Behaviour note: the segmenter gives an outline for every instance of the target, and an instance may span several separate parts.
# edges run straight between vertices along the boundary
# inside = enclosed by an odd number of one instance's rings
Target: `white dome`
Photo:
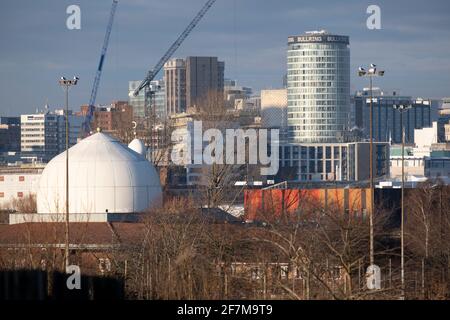
[[[143,156],[147,155],[146,154],[146,149],[145,145],[142,140],[136,138],[130,142],[128,146],[131,149]]]
[[[69,212],[74,214],[97,213],[135,213],[140,212],[148,208],[161,205],[162,195],[159,177],[155,169],[144,157],[122,144],[117,140],[103,133],[97,133],[84,139],[69,149]],[[38,213],[65,213],[65,183],[66,172],[65,166],[66,160],[65,151],[51,160],[45,168],[41,177],[37,194],[37,207]]]

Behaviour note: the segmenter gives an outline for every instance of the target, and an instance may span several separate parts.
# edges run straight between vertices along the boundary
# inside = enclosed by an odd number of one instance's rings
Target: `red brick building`
[[[128,140],[132,139],[132,131],[133,109],[126,101],[116,101],[107,106],[103,106],[95,107],[95,109],[91,124],[92,131],[98,128],[118,138],[124,142],[129,142]],[[81,106],[79,114],[85,116],[88,111],[88,105]]]

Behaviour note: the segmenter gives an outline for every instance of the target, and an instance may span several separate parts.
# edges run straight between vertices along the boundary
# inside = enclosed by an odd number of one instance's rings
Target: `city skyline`
[[[423,4],[418,1],[399,1],[394,4],[382,0],[377,3],[381,9],[381,30],[369,30],[366,26],[368,2],[351,1],[344,4],[322,1],[312,4],[287,1],[281,6],[275,1],[259,2],[251,0],[243,2],[233,1],[219,1],[173,57],[200,56],[216,56],[227,64],[225,77],[235,79],[241,84],[252,87],[257,90],[282,87],[282,79],[287,69],[286,57],[287,37],[311,30],[327,29],[331,33],[349,35],[351,44],[351,93],[367,85],[355,75],[357,66],[374,62],[386,69],[386,76],[381,83],[375,83],[386,91],[395,90],[402,94],[430,98],[440,98],[450,95],[447,91],[450,86],[450,63],[447,58],[450,54],[450,45],[443,40],[450,36],[450,23],[445,15],[450,5],[445,1],[433,1]],[[82,1],[77,3],[81,9],[81,30],[67,30],[65,23],[67,18],[66,9],[72,2],[32,1],[4,2],[0,14],[1,27],[0,38],[5,44],[0,55],[0,93],[3,99],[0,115],[17,115],[31,112],[47,103],[53,108],[63,104],[63,93],[57,84],[57,79],[62,75],[80,77],[80,83],[71,94],[71,108],[77,110],[80,105],[87,103],[97,65],[111,1],[106,0],[93,3]],[[127,100],[128,80],[141,80],[182,30],[188,21],[203,4],[203,0],[191,1],[187,4],[179,0],[171,0],[164,3],[137,1],[119,2],[98,96],[97,103],[106,104],[113,100]],[[15,92],[21,92],[19,100]]]

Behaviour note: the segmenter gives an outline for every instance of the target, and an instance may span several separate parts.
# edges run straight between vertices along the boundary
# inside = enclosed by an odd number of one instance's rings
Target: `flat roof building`
[[[401,129],[403,123],[406,135],[405,139],[407,143],[414,143],[414,130],[431,127],[432,123],[431,100],[413,99],[409,96],[403,96],[399,95],[395,92],[388,94],[377,88],[373,92],[373,116],[372,120],[374,141],[385,142],[401,143],[402,139]],[[355,125],[362,130],[365,138],[369,138],[370,118],[370,93],[367,88],[362,91],[357,92],[354,97],[355,109]],[[393,106],[398,104],[411,105],[412,108],[402,113],[394,109]]]
[[[33,114],[27,114],[21,115],[21,151],[22,157],[30,157],[43,162],[47,162],[55,156],[65,150],[66,144],[66,134],[65,119],[66,115],[64,110],[57,110],[53,112],[45,112]],[[82,124],[84,117],[76,115],[69,110],[68,118],[69,124],[69,146],[76,144],[80,134]]]

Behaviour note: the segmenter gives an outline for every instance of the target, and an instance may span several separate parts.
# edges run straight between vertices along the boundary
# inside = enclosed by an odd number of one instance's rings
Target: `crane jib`
[[[82,125],[82,129],[80,133],[82,136],[89,134],[90,124],[95,108],[95,104],[97,92],[99,86],[101,74],[107,51],[110,35],[112,28],[115,13],[118,2],[117,0],[113,0],[107,27],[102,49],[99,63],[92,89],[89,103],[87,113],[84,120]]]
[[[149,86],[151,81],[153,80],[156,75],[164,65],[171,57],[180,46],[190,33],[216,1],[217,0],[208,0],[202,8],[181,34],[179,36],[158,62],[152,70],[151,76],[147,76],[145,80],[141,82],[141,85],[134,91],[134,96],[137,96],[141,90],[145,87]]]
[[[101,71],[102,69],[103,62],[105,57],[105,55],[104,53],[101,57],[98,68],[98,71]]]

